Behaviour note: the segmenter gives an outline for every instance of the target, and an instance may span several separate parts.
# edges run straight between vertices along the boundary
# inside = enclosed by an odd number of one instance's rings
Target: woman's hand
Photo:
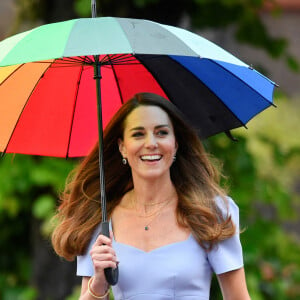
[[[112,246],[112,233],[110,238],[100,234],[97,238],[91,249],[90,253],[92,260],[94,268],[94,275],[90,287],[93,292],[98,295],[102,295],[105,294],[109,287],[104,274],[104,269],[109,268],[117,268],[117,259],[116,254]],[[87,291],[89,277],[84,277],[82,282],[81,297],[80,299],[89,299],[91,297]]]
[[[112,247],[112,236],[109,238],[105,236],[100,234],[96,240],[90,252],[94,267],[94,275],[95,279],[98,277],[103,277],[104,275],[103,269],[111,267],[112,268],[116,268],[117,266],[117,259],[116,254],[113,248]]]

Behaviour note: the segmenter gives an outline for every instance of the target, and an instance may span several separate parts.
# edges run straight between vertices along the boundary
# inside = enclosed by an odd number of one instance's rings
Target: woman
[[[82,277],[81,299],[108,299],[109,287],[105,279],[103,270],[108,267],[115,268],[120,261],[119,280],[113,291],[115,299],[163,300],[168,299],[209,299],[212,272],[216,272],[224,299],[229,300],[237,299],[244,300],[250,299],[247,290],[243,266],[242,252],[239,237],[238,209],[233,200],[226,196],[218,184],[218,173],[210,162],[196,133],[172,104],[158,95],[146,93],[136,95],[122,106],[107,126],[104,133],[104,154],[108,216],[112,235],[108,238],[100,234],[101,211],[99,201],[98,146],[81,163],[63,195],[63,199],[57,216],[59,223],[52,236],[54,248],[59,255],[71,260],[77,255],[77,274]]]

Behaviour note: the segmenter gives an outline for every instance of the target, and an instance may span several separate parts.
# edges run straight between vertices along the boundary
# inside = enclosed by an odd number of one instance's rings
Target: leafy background
[[[222,161],[224,174],[228,177],[222,182],[230,187],[230,194],[239,205],[241,224],[244,230],[241,236],[244,252],[245,265],[248,288],[253,300],[282,299],[300,299],[300,223],[299,219],[300,205],[300,146],[299,131],[300,99],[296,97],[292,99],[281,93],[276,93],[275,98],[276,108],[271,107],[249,123],[248,130],[242,128],[232,132],[239,142],[230,141],[225,135],[220,134],[204,142],[208,151]],[[73,300],[78,298],[80,290],[80,281],[75,275],[75,264],[62,261],[54,254],[49,241],[51,230],[50,220],[57,205],[58,194],[62,190],[67,175],[77,162],[76,158],[72,160],[26,156],[19,155],[5,155],[0,162],[0,299],[6,300],[61,299]],[[104,15],[139,16],[175,25],[183,10],[190,16],[194,28],[214,27],[219,28],[234,23],[236,27],[235,35],[239,41],[263,48],[270,56],[283,59],[293,70],[298,71],[298,60],[288,53],[288,42],[283,38],[270,37],[257,12],[266,1],[252,0],[245,1],[231,0],[208,1],[202,0],[172,1],[172,13],[166,13],[170,8],[170,1],[148,0],[114,1],[102,0],[101,9]],[[14,30],[17,31],[24,22],[48,22],[78,16],[90,16],[90,0],[58,1],[18,0],[19,11]],[[211,299],[221,299],[219,288],[214,277],[211,293]],[[275,4],[273,13],[279,9]],[[216,11],[222,12],[216,18]]]

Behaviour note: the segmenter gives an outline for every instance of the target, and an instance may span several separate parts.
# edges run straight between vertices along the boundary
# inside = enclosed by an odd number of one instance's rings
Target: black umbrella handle
[[[104,273],[107,281],[109,284],[110,285],[115,285],[118,281],[119,272],[118,267],[118,266],[115,268],[108,268],[104,269]],[[109,237],[109,222],[102,222],[101,225],[101,234],[105,235],[105,236]]]

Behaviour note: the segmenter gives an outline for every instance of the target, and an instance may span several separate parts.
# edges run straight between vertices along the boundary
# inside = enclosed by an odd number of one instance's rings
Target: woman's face
[[[169,169],[173,162],[173,157],[176,155],[177,145],[175,138],[173,126],[166,112],[159,107],[155,106],[139,106],[130,113],[125,120],[124,129],[123,140],[119,139],[119,148],[123,157],[127,159],[132,171],[133,179],[137,176],[146,179],[156,179],[166,175],[170,177],[170,173]]]

